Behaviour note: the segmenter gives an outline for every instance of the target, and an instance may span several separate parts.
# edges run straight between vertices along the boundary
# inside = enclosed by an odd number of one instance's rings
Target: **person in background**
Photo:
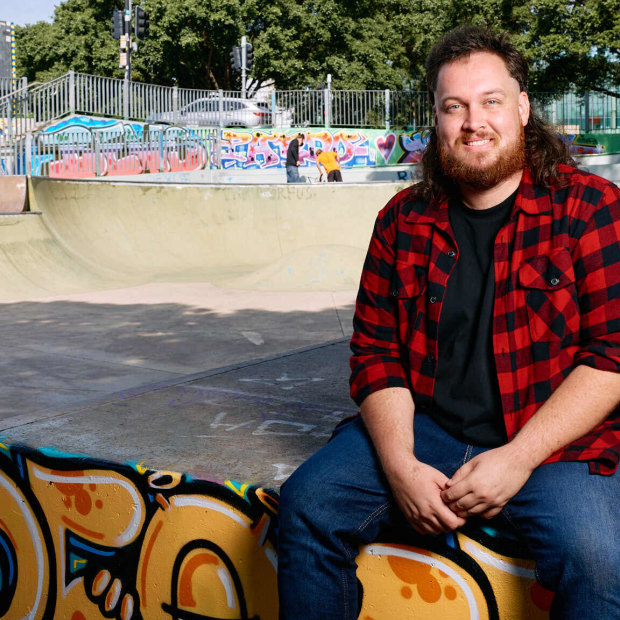
[[[481,519],[497,518],[527,545],[536,562],[535,576],[541,585],[555,592],[550,611],[551,620],[620,620],[620,472],[620,189],[607,180],[576,168],[565,143],[531,108],[527,90],[528,63],[505,33],[499,36],[486,27],[465,26],[443,35],[426,60],[427,84],[434,111],[434,125],[422,159],[423,181],[396,194],[377,217],[360,283],[351,344],[351,394],[361,413],[338,427],[330,441],[292,474],[282,487],[279,506],[278,572],[281,620],[352,620],[358,617],[363,593],[355,573],[359,548],[393,529],[408,528],[422,535],[440,535]]]
[[[286,160],[286,165],[287,183],[300,183],[301,181],[299,173],[299,167],[301,163],[299,156],[299,148],[303,146],[305,137],[303,133],[298,133],[296,137],[289,143]]]
[[[338,154],[334,151],[323,151],[319,147],[316,150],[316,165],[321,175],[322,175],[324,170],[327,176],[327,182],[342,182],[342,178]]]

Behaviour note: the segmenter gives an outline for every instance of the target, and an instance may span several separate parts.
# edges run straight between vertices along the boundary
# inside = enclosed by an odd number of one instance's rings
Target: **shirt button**
[[[456,256],[456,252],[453,250],[451,250],[447,252],[448,256],[453,257],[454,257]]]
[[[394,297],[398,297],[399,295],[399,291],[398,289],[394,289],[392,292],[392,296]]]
[[[553,286],[555,286],[559,284],[559,279],[557,278],[553,278],[550,280],[550,284]]]
[[[426,357],[426,361],[429,363],[433,363],[435,360],[434,356],[433,355],[429,355]]]
[[[429,298],[429,300],[431,304],[433,304],[437,302],[438,301],[437,297],[433,296]]]

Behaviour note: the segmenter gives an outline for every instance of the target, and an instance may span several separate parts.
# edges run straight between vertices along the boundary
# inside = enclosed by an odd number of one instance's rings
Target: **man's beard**
[[[501,151],[497,160],[485,165],[477,165],[468,163],[448,150],[438,136],[438,143],[439,159],[444,175],[458,184],[463,183],[478,189],[487,189],[492,187],[525,167],[525,139],[524,130],[522,126],[519,136],[515,142],[506,149]],[[497,135],[492,133],[491,137],[497,140]]]

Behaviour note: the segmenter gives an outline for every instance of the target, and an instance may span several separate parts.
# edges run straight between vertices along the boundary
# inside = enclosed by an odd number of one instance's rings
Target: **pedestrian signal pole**
[[[241,72],[242,94],[242,99],[246,99],[246,61],[247,63],[246,54],[246,36],[242,36],[241,41]]]

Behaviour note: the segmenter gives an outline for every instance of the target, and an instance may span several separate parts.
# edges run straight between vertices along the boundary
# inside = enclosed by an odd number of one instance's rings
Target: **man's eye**
[[[493,99],[491,99],[486,102],[489,104],[498,104],[499,102],[500,101]]]
[[[447,105],[446,111],[450,112],[451,111],[455,111],[460,109],[462,107],[458,104],[453,104],[448,106]]]

